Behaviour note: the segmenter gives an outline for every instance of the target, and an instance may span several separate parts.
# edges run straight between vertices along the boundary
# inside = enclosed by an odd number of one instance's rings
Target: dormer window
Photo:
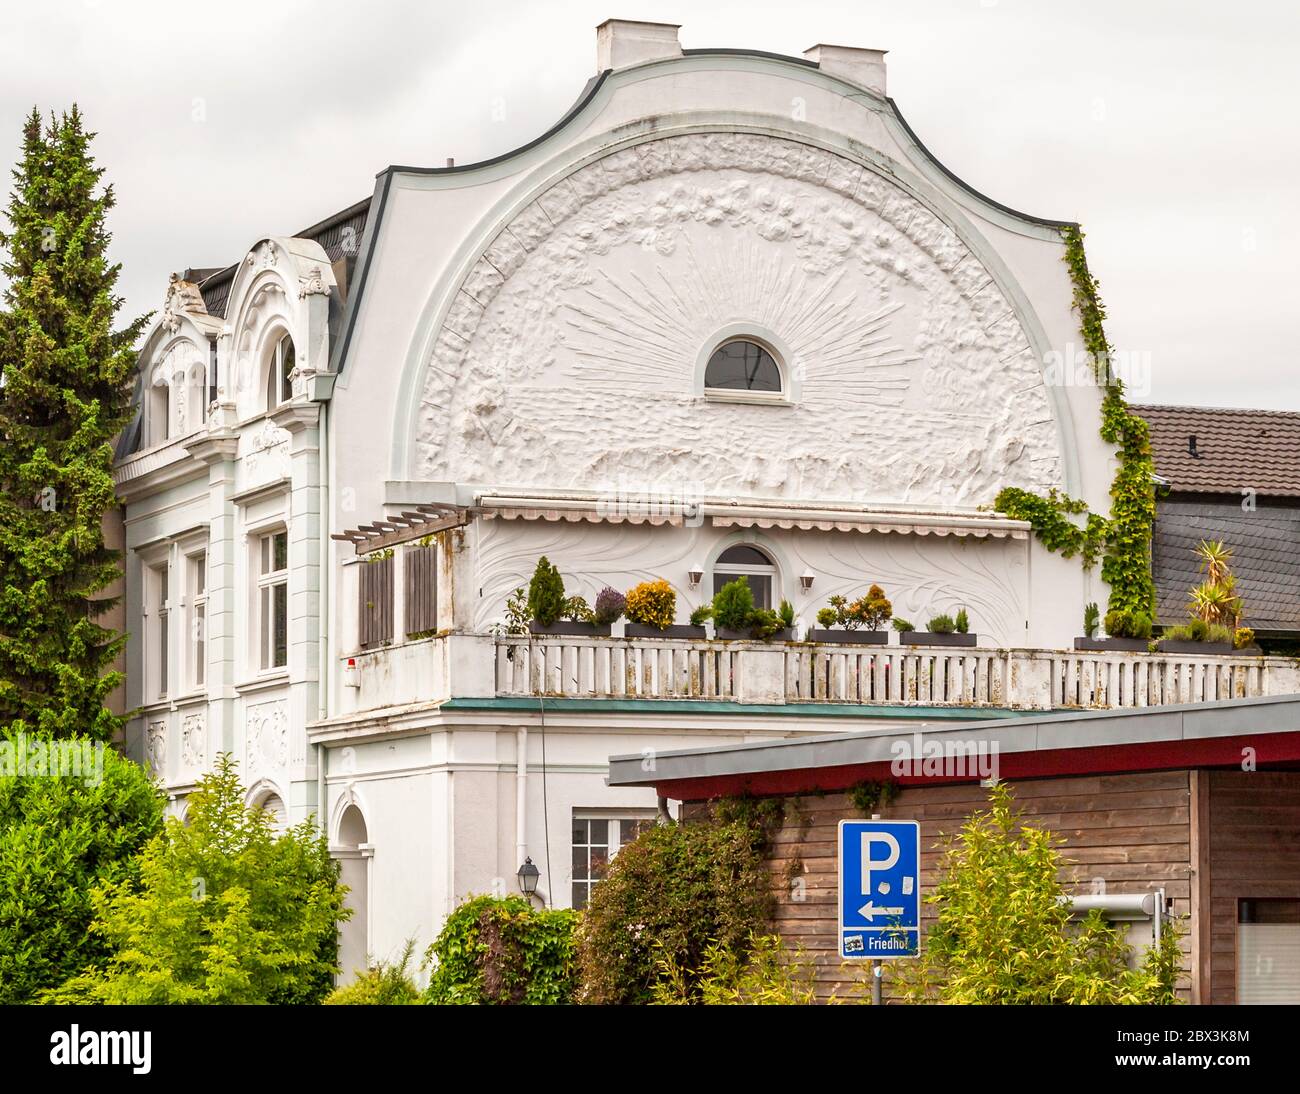
[[[275,346],[270,359],[267,376],[267,397],[266,404],[268,412],[293,399],[292,376],[295,366],[295,349],[291,337],[286,334],[279,339]]]

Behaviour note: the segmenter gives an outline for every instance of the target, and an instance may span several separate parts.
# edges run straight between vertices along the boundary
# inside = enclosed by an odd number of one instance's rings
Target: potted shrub
[[[889,633],[879,628],[892,617],[892,605],[879,585],[872,584],[864,595],[851,603],[841,596],[832,596],[826,607],[817,612],[819,627],[812,630],[809,637],[812,641],[857,644],[886,644]]]
[[[1097,637],[1097,606],[1091,603],[1085,611],[1084,626],[1086,636],[1074,639],[1075,650],[1146,652],[1149,648],[1153,621],[1144,613],[1115,609],[1108,611],[1105,617],[1106,637]]]
[[[626,599],[622,593],[606,585],[597,596],[593,612],[595,623],[599,625],[610,626],[618,621],[623,615],[626,609]]]
[[[530,619],[529,628],[530,633],[585,636],[610,635],[609,624],[599,625],[587,601],[581,596],[566,597],[562,577],[545,555],[538,562],[528,588],[527,606]]]
[[[973,647],[977,645],[978,636],[969,633],[969,620],[964,608],[957,613],[956,619],[944,613],[935,616],[930,619],[925,632],[910,630],[900,631],[900,644],[907,645]]]
[[[710,613],[714,626],[715,638],[727,640],[789,640],[792,636],[794,621],[793,609],[787,600],[782,602],[780,611],[755,607],[753,596],[746,577],[742,576],[723,585],[714,596]]]
[[[1234,631],[1223,624],[1205,622],[1202,618],[1192,618],[1186,623],[1165,629],[1157,645],[1158,652],[1168,653],[1202,655],[1224,655],[1234,653]]]
[[[675,637],[698,638],[706,637],[704,626],[674,624],[676,609],[676,594],[673,588],[667,581],[661,579],[651,582],[643,582],[627,592],[624,611],[628,621],[624,632],[626,637],[642,637],[671,638]]]

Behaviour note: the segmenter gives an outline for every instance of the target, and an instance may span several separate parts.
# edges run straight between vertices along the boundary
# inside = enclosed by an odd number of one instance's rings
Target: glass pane
[[[588,888],[586,883],[575,881],[572,886],[572,905],[575,910],[583,910],[587,906],[588,894]]]
[[[271,568],[270,564],[271,556],[270,550],[271,544],[271,537],[263,537],[260,541],[260,564],[259,573],[264,574],[271,572]]]
[[[713,353],[706,368],[705,386],[710,389],[733,390],[744,390],[779,393],[782,389],[780,370],[770,353],[755,343],[746,341],[733,341],[724,345]]]
[[[195,628],[194,641],[195,651],[194,674],[194,684],[199,687],[205,685],[206,658],[206,608],[205,604],[198,604],[195,610]]]
[[[159,618],[159,647],[158,652],[159,674],[159,695],[166,695],[168,690],[168,618],[166,613],[162,613]]]
[[[274,665],[278,667],[287,665],[287,585],[282,583],[272,586],[274,597]]]
[[[590,855],[590,876],[594,879],[603,878],[610,857],[605,849],[600,849],[592,848]]]
[[[620,846],[626,845],[651,826],[653,822],[643,819],[625,819],[620,822]]]
[[[203,595],[206,591],[206,552],[195,556],[193,560],[194,574],[194,589],[195,595]]]
[[[271,591],[270,587],[264,587],[259,590],[259,612],[258,616],[260,637],[260,668],[266,669],[271,667],[270,650],[270,637],[272,624],[271,607],[272,609]]]
[[[281,354],[281,369],[280,373],[281,381],[280,397],[281,401],[289,401],[292,397],[292,382],[290,377],[295,365],[295,350],[292,340],[286,337],[280,344]]]
[[[588,821],[590,836],[590,842],[592,845],[607,846],[609,841],[608,836],[609,822],[606,820],[593,820]]]
[[[575,818],[573,821],[572,834],[572,842],[574,845],[585,844],[588,842],[588,822],[584,819]]]
[[[582,846],[574,846],[572,852],[572,879],[577,880],[585,880],[588,876],[588,870],[587,849]]]
[[[279,532],[274,534],[273,539],[274,555],[273,562],[275,571],[280,571],[287,568],[287,532]]]
[[[158,570],[159,586],[159,606],[164,606],[169,596],[168,581],[168,569],[165,565]]]
[[[718,556],[717,563],[741,566],[773,566],[772,561],[765,553],[754,547],[742,544],[729,547]]]

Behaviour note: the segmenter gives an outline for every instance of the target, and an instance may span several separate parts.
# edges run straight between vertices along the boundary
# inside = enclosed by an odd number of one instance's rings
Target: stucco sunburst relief
[[[1062,486],[1057,434],[1038,363],[1010,303],[968,247],[917,199],[876,173],[826,151],[767,136],[698,134],[659,140],[617,152],[570,175],[522,211],[471,269],[446,316],[427,370],[418,429],[418,472],[428,478],[555,488],[680,489],[700,494],[950,505],[986,504],[1003,485]],[[745,405],[708,400],[697,392],[698,366],[720,331],[739,326],[768,337],[784,349],[792,405]]]

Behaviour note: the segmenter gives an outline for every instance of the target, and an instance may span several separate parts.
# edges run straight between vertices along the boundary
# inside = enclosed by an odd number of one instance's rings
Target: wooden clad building
[[[897,757],[939,744],[952,756],[974,747],[993,757],[1027,822],[1056,832],[1071,863],[1066,881],[1075,894],[1163,894],[1168,912],[1182,921],[1184,961],[1183,993],[1192,1003],[1300,1003],[1300,696],[1118,713],[1082,714],[993,722],[914,735],[894,732],[771,742],[658,754],[649,773],[642,754],[611,759],[611,785],[654,785],[662,797],[682,802],[687,813],[713,798],[741,793],[787,797],[784,825],[772,841],[771,864],[777,898],[776,930],[814,959],[822,997],[859,991],[863,978],[839,959],[837,948],[837,824],[864,814],[851,800],[851,787],[889,779],[899,787],[893,800],[876,808],[882,817],[919,820],[922,840],[922,892],[934,884],[942,840],[987,802],[988,792],[970,763],[962,773],[898,774]],[[923,905],[923,929],[933,919],[933,905]]]

